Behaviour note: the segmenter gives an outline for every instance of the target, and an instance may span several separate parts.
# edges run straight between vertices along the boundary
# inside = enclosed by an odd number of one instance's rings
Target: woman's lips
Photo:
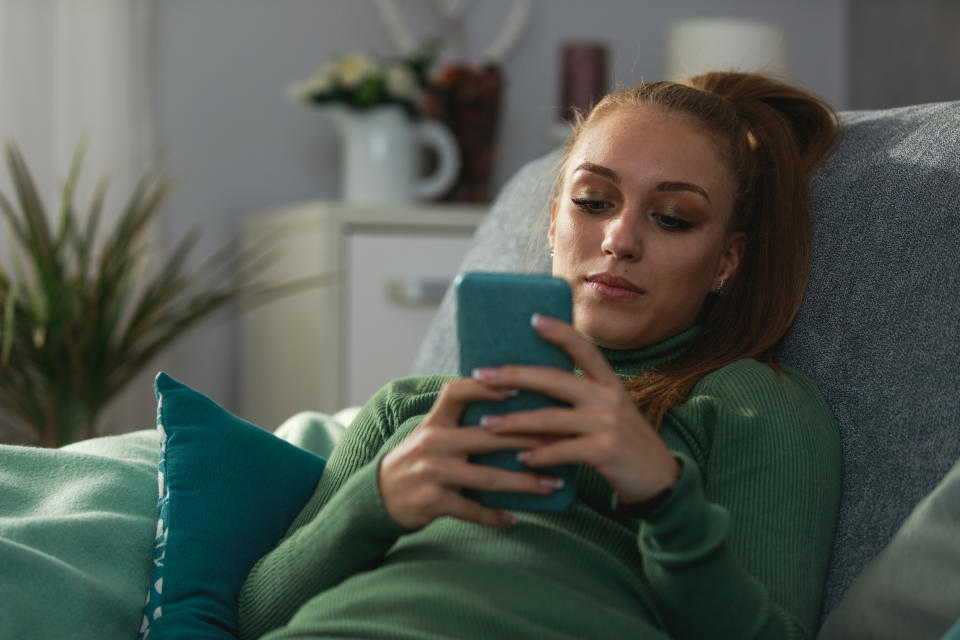
[[[589,287],[599,294],[605,297],[617,299],[622,299],[635,298],[643,295],[644,291],[640,288],[625,278],[606,273],[594,274],[587,277],[586,282]]]

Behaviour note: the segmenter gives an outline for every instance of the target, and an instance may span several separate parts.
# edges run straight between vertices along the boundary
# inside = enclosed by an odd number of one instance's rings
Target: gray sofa
[[[783,361],[810,376],[819,385],[840,426],[843,451],[843,489],[838,525],[823,604],[824,638],[939,638],[960,615],[960,466],[947,475],[960,455],[960,105],[958,101],[888,110],[842,113],[843,133],[837,148],[812,183],[815,247],[808,292],[801,312],[779,350]],[[522,232],[543,208],[560,154],[555,152],[524,167],[503,189],[465,257],[462,269],[548,271],[547,240],[539,228],[533,237]],[[453,300],[448,292],[414,366],[414,373],[457,371]]]

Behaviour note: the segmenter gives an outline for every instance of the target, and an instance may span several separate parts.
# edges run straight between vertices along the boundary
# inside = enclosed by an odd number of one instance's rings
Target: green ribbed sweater
[[[533,638],[808,638],[814,634],[838,505],[840,482],[840,448],[835,422],[812,382],[793,371],[782,375],[753,360],[743,360],[703,377],[683,404],[667,413],[660,434],[685,465],[669,500],[644,520],[617,519],[610,511],[612,489],[600,475],[585,466],[578,469],[578,501],[565,514],[518,513],[518,522],[504,529],[492,529],[447,517],[411,533],[394,523],[383,507],[377,483],[378,461],[421,422],[448,376],[400,379],[381,390],[364,408],[332,455],[315,493],[278,547],[260,560],[249,575],[240,595],[240,638],[302,638]],[[633,351],[604,351],[617,373],[625,378],[678,355],[696,332],[688,331],[654,347]]]

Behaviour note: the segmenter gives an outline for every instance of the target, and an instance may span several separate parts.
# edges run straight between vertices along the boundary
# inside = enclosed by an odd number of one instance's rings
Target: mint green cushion
[[[245,577],[256,561],[279,541],[291,521],[310,497],[323,471],[325,460],[233,415],[203,395],[162,372],[157,375],[154,386],[158,405],[157,423],[161,444],[159,471],[160,494],[154,567],[139,638],[233,638],[236,627],[236,598]]]
[[[57,449],[0,444],[0,639],[41,639],[100,640],[117,638],[134,639],[141,619],[156,526],[157,432],[153,429],[92,439]]]

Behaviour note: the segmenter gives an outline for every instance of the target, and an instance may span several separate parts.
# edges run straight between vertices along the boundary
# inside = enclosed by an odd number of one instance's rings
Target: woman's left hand
[[[571,405],[486,417],[484,425],[497,434],[524,434],[556,437],[555,441],[519,453],[521,459],[530,467],[581,463],[592,467],[610,483],[623,503],[633,503],[645,500],[674,484],[680,473],[680,464],[637,407],[600,351],[569,324],[556,319],[537,316],[534,325],[541,336],[563,348],[584,373],[584,377],[552,368],[514,365],[476,370],[473,377],[494,388],[524,389],[543,393]]]

